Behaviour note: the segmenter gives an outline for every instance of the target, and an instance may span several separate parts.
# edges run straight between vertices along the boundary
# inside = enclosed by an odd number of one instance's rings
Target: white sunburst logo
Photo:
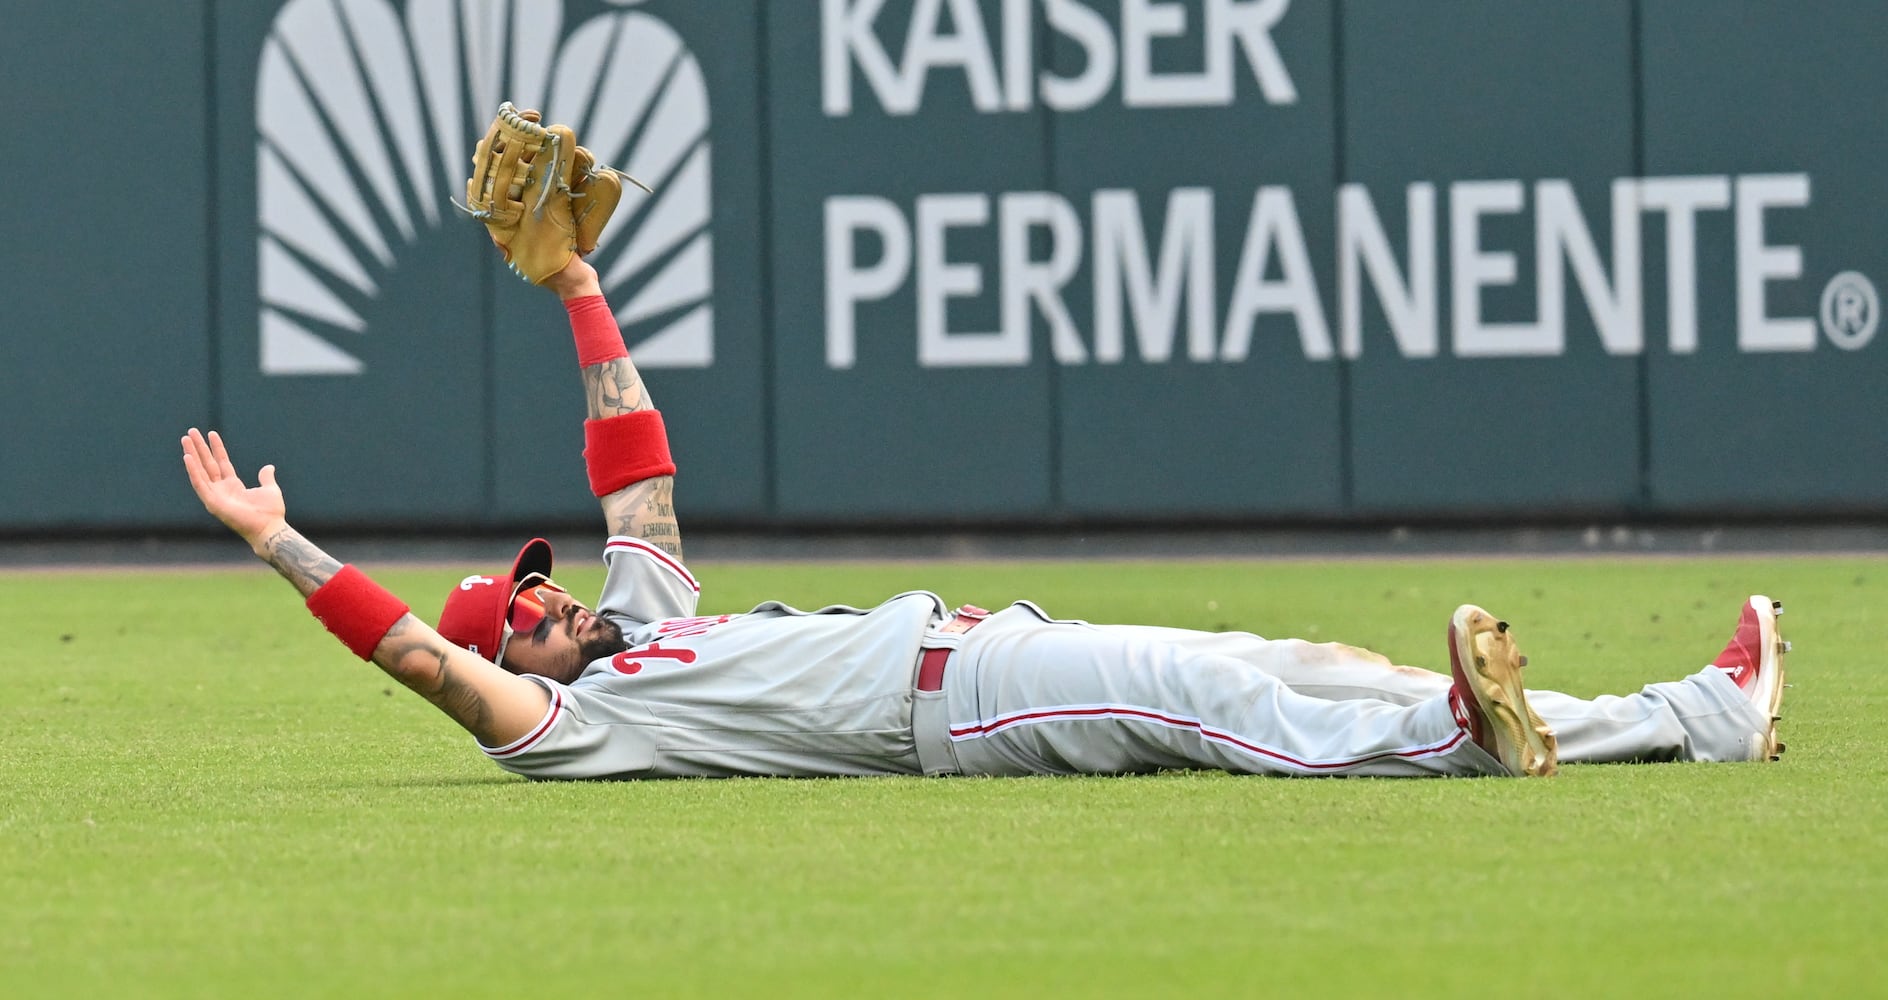
[[[408,246],[442,225],[462,225],[445,206],[448,196],[461,196],[472,144],[502,100],[543,109],[547,120],[568,123],[602,162],[623,169],[655,189],[653,198],[626,198],[591,258],[642,367],[706,367],[713,361],[712,262],[707,88],[699,64],[669,25],[639,10],[610,10],[563,32],[563,5],[542,0],[408,0],[402,20],[390,0],[288,0],[264,43],[257,80],[260,365],[266,376],[358,374],[365,365],[347,345],[370,331],[365,313]]]

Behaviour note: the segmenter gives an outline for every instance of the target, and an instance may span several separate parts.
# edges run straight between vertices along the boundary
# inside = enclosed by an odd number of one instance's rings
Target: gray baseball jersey
[[[773,601],[738,615],[696,616],[699,584],[678,560],[638,539],[613,536],[604,547],[608,574],[595,611],[620,625],[632,649],[592,663],[569,685],[534,676],[552,695],[545,720],[519,742],[485,751],[507,770],[540,778],[920,774],[912,733],[913,670],[927,629],[940,620],[944,604],[934,593],[903,593],[869,610],[835,605],[807,613]]]
[[[1245,774],[1498,774],[1502,767],[1471,741],[1445,693],[1407,705],[1372,699],[1328,700],[1299,695],[1261,668],[1210,644],[1173,641],[1153,630],[1055,620],[1022,601],[968,632],[944,632],[945,602],[929,592],[907,592],[870,609],[834,606],[807,613],[773,601],[738,615],[698,616],[699,584],[680,562],[640,540],[615,536],[605,546],[608,577],[596,611],[621,625],[632,649],[593,662],[569,685],[538,677],[551,696],[545,717],[530,733],[507,746],[483,749],[506,770],[541,778],[791,775],[1122,773],[1170,768],[1216,768]],[[921,650],[949,648],[951,665],[937,690],[915,690]]]

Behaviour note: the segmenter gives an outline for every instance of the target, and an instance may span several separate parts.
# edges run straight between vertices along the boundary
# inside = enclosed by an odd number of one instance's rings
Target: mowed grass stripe
[[[1888,980],[1877,942],[1888,927],[1882,645],[1888,559],[1293,562],[701,566],[704,611],[742,610],[763,599],[868,604],[912,586],[992,607],[1026,596],[1058,615],[1345,640],[1420,666],[1446,666],[1442,635],[1455,604],[1471,600],[1514,622],[1535,684],[1590,696],[1685,674],[1717,652],[1746,593],[1784,598],[1792,655],[1783,764],[1572,767],[1554,781],[1274,780],[1195,774],[1083,779],[526,783],[500,773],[443,716],[340,649],[267,572],[0,574],[0,625],[14,638],[0,720],[0,995],[518,996],[569,993],[676,995],[1309,995],[1438,996],[1490,990],[1647,996],[1868,995]],[[465,569],[387,569],[375,573],[429,617]],[[594,594],[601,569],[566,552],[573,589]]]

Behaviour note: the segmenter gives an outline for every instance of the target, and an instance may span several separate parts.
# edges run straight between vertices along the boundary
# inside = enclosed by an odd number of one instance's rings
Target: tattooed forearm
[[[581,371],[585,385],[589,418],[596,419],[647,409],[653,406],[635,366],[627,357],[586,367]]]
[[[673,477],[661,476],[634,484],[604,498],[603,505],[611,534],[642,539],[678,559],[683,558],[679,527],[673,505]]]
[[[601,500],[610,534],[635,537],[636,533],[636,520],[650,503],[651,497],[662,477],[637,482],[605,496]]]
[[[672,476],[661,476],[633,484],[601,499],[609,530],[614,535],[640,538],[679,559],[682,554],[679,531],[672,503]],[[590,419],[600,419],[653,408],[653,404],[633,363],[627,357],[587,366],[582,371]]]
[[[255,547],[257,553],[305,596],[309,595],[334,576],[342,567],[341,563],[328,555],[287,525],[283,525],[263,538]]]
[[[437,651],[437,670],[434,683],[430,688],[416,688],[419,693],[476,736],[483,740],[489,737],[492,726],[491,710],[480,693],[455,674],[444,648]]]
[[[482,741],[492,736],[492,710],[484,697],[453,669],[449,659],[453,651],[445,642],[410,613],[399,619],[382,640],[374,659],[384,670],[433,704]]]
[[[641,537],[671,554],[679,555],[680,551],[679,529],[675,524],[650,523],[643,526]]]
[[[399,618],[383,637],[380,645],[376,650],[376,662],[385,668],[392,670],[401,657],[414,650],[422,648],[425,640],[424,627],[415,616],[409,613]]]

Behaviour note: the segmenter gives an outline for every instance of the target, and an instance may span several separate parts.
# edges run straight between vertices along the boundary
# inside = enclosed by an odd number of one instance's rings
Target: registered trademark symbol
[[[1820,316],[1822,330],[1834,345],[1845,350],[1857,350],[1869,343],[1876,332],[1879,320],[1880,303],[1875,286],[1865,275],[1855,271],[1844,271],[1830,280],[1821,297]]]

